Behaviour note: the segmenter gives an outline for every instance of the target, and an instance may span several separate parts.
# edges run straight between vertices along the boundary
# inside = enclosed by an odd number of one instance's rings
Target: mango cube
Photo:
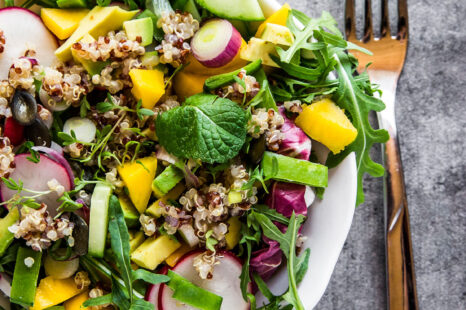
[[[239,243],[240,239],[240,235],[241,223],[238,217],[231,217],[227,222],[229,225],[227,234],[225,235],[225,239],[228,251],[229,250],[231,250]]]
[[[139,12],[138,10],[130,11],[124,10],[117,6],[112,6],[104,7],[96,6],[81,20],[77,28],[64,44],[63,44],[55,51],[55,55],[63,62],[69,61],[72,57],[71,50],[71,46],[82,39],[87,34],[91,35],[92,37],[97,38],[108,34],[108,32],[121,29],[124,21],[129,20],[135,16]]]
[[[132,93],[136,98],[138,100],[142,100],[142,107],[149,109],[152,109],[162,96],[165,92],[164,73],[158,70],[132,69],[129,73],[133,84]]]
[[[161,263],[166,259],[182,245],[175,239],[167,235],[162,235],[156,238],[149,238],[144,241],[131,255],[131,260],[139,266],[151,270],[153,270]]]
[[[202,93],[205,81],[209,77],[208,75],[204,75],[186,72],[180,71],[174,76],[173,83],[174,89],[177,96],[182,100],[198,93]]]
[[[143,213],[147,207],[152,191],[151,185],[156,173],[157,165],[157,159],[154,157],[147,157],[145,158],[141,158],[134,162],[128,162],[118,167],[118,172],[128,190],[130,198],[139,213]]]
[[[35,297],[34,306],[29,309],[32,310],[42,310],[61,303],[77,295],[83,291],[78,289],[73,278],[61,279],[56,279],[50,276],[41,280],[37,288]]]
[[[184,255],[192,250],[192,248],[186,244],[184,244],[179,248],[166,259],[165,261],[170,267],[174,267],[176,264]]]
[[[64,306],[65,310],[86,310],[91,309],[88,307],[81,307],[83,303],[89,299],[89,291],[87,290],[68,300],[64,303]]]
[[[259,27],[257,31],[255,36],[260,38],[265,28],[268,23],[286,26],[286,22],[291,8],[288,3],[285,3],[282,7],[266,19]]]
[[[345,114],[343,110],[336,105],[332,100],[325,98],[308,106],[307,105],[296,119],[296,125],[300,127],[303,131],[313,139],[325,145],[335,154],[339,153],[341,151],[355,140],[358,134],[357,130]]]
[[[41,18],[47,28],[61,40],[69,38],[78,27],[81,20],[89,13],[89,9],[64,9],[42,8],[41,11]]]

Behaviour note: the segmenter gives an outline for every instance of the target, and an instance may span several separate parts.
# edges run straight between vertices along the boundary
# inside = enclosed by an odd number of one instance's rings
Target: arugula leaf
[[[289,219],[280,213],[266,205],[264,205],[258,204],[260,205],[255,205],[252,207],[255,212],[260,213],[268,217],[270,220],[278,222],[287,225],[289,224]]]
[[[88,307],[104,305],[112,302],[112,295],[111,293],[99,297],[93,298],[91,298],[85,301],[82,305],[84,307]]]
[[[109,230],[111,242],[111,247],[114,253],[119,270],[129,295],[129,299],[132,304],[133,300],[133,294],[132,283],[133,279],[132,270],[130,263],[130,256],[129,258],[130,249],[129,242],[130,238],[118,198],[113,194],[110,199],[109,210]]]
[[[222,163],[227,161],[237,155],[244,143],[246,138],[246,130],[247,120],[245,111],[235,103],[228,99],[218,97],[214,95],[206,94],[199,94],[188,98],[182,106],[170,110],[159,115],[156,122],[156,130],[159,142],[168,152],[179,158],[187,158],[198,159],[204,162],[211,163],[217,162]]]
[[[350,153],[354,151],[356,154],[356,160],[358,176],[358,186],[356,206],[364,202],[363,181],[363,176],[366,172],[375,177],[383,176],[384,172],[384,166],[374,162],[369,156],[369,152],[374,143],[384,143],[389,140],[389,135],[387,131],[383,129],[373,129],[369,121],[369,113],[371,110],[378,111],[382,111],[385,107],[384,103],[380,100],[363,92],[356,84],[352,76],[352,64],[348,55],[343,52],[339,52],[332,55],[336,62],[336,67],[338,74],[339,86],[333,97],[337,104],[351,114],[352,123],[358,131],[357,139],[337,155],[329,154],[326,164],[331,168],[336,166]]]
[[[296,264],[296,283],[299,284],[303,279],[308,269],[310,254],[310,249],[308,248],[299,256],[297,261]]]
[[[131,305],[129,309],[130,310],[152,310],[156,307],[153,304],[143,299],[136,299]]]

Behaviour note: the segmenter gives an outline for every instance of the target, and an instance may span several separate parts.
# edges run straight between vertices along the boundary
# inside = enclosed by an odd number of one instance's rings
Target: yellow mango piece
[[[73,278],[61,279],[56,279],[50,276],[41,280],[37,288],[35,297],[34,306],[29,309],[32,310],[41,310],[61,303],[77,295],[83,291],[79,289],[75,283]]]
[[[129,231],[130,237],[130,253],[134,252],[135,249],[144,242],[145,238],[144,232],[140,231]]]
[[[162,235],[156,238],[149,238],[144,241],[131,255],[131,260],[139,266],[151,270],[153,270],[161,263],[166,259],[182,245],[175,239],[167,235]]]
[[[77,28],[81,20],[89,13],[89,9],[64,9],[42,8],[41,11],[41,18],[44,23],[49,30],[57,36],[60,40],[64,40],[70,37]]]
[[[145,157],[133,162],[126,163],[118,167],[118,172],[128,190],[130,198],[137,210],[141,213],[145,211],[152,192],[151,184],[155,176],[157,165],[157,159],[154,157]]]
[[[81,307],[83,303],[89,299],[89,291],[87,290],[68,300],[64,303],[64,306],[65,310],[86,310],[91,309],[88,307]]]
[[[240,239],[240,235],[241,223],[238,217],[231,217],[227,222],[229,225],[228,229],[228,233],[225,235],[225,239],[228,251],[229,250],[231,250],[239,243]]]
[[[259,27],[256,33],[255,37],[260,37],[262,34],[265,28],[267,23],[275,24],[279,25],[286,26],[286,22],[291,8],[288,3],[285,3],[282,7],[273,14],[266,19]]]
[[[203,92],[203,88],[205,80],[210,76],[206,75],[203,75],[191,73],[180,71],[174,76],[173,81],[173,85],[176,95],[182,100],[183,100],[193,95]]]
[[[157,218],[161,216],[163,211],[163,208],[160,204],[161,201],[163,204],[167,204],[168,200],[175,200],[184,192],[185,188],[185,187],[182,183],[178,183],[174,188],[169,191],[166,195],[154,202],[151,206],[146,209],[146,213],[152,216]]]
[[[174,267],[176,264],[184,255],[192,250],[193,249],[186,244],[184,244],[179,248],[166,259],[165,261],[170,267]]]
[[[253,37],[249,41],[247,46],[241,50],[240,57],[245,60],[250,61],[254,61],[258,59],[262,59],[262,64],[268,66],[279,67],[272,59],[269,54],[278,55],[276,49],[276,45],[270,42],[268,42],[262,39]]]
[[[97,38],[108,34],[108,32],[121,29],[124,21],[132,19],[139,11],[138,10],[130,11],[124,10],[117,6],[100,7],[96,6],[81,20],[77,28],[64,44],[63,44],[55,51],[55,55],[62,61],[65,62],[72,59],[71,50],[71,46],[82,39],[84,35],[89,34],[93,37]]]
[[[296,119],[295,123],[308,135],[313,139],[327,146],[334,154],[338,153],[355,140],[358,134],[357,130],[345,114],[343,110],[336,105],[332,100],[325,98],[308,106],[307,105]]]
[[[142,100],[142,107],[149,109],[152,109],[162,96],[165,92],[164,73],[158,70],[132,69],[129,73],[133,84],[132,93],[136,98],[138,100]]]

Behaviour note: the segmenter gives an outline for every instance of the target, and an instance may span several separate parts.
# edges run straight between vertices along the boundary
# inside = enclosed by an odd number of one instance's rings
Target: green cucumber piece
[[[261,8],[257,0],[227,0],[229,1],[221,0],[195,0],[198,4],[211,12],[219,17],[229,19],[233,19],[247,21],[261,21],[265,20],[265,18]]]
[[[169,269],[167,274],[171,279],[167,284],[168,287],[174,291],[173,298],[181,302],[192,306],[202,310],[219,310],[222,304],[223,298],[200,287],[194,284],[185,278]]]
[[[156,197],[159,198],[163,197],[165,195],[181,181],[184,177],[183,172],[174,165],[170,165],[159,175],[155,178],[152,184],[152,189]]]
[[[63,9],[74,8],[87,8],[87,1],[85,0],[57,0],[56,2],[58,7]]]
[[[3,255],[12,242],[14,238],[14,234],[9,231],[8,228],[14,224],[19,220],[19,211],[16,207],[12,209],[9,212],[4,218],[0,219],[0,257],[3,256]]]
[[[11,302],[22,306],[28,308],[34,304],[36,289],[41,263],[42,252],[35,251],[28,247],[20,247],[17,253],[17,257],[13,276],[10,299]],[[26,266],[24,262],[26,258],[32,258],[34,261],[31,267]]]
[[[319,187],[327,187],[328,179],[328,169],[326,166],[278,154],[270,152],[265,152],[261,164],[265,179],[272,179],[286,182]]]
[[[225,85],[232,83],[234,80],[234,76],[237,76],[242,70],[246,70],[246,74],[250,75],[257,71],[261,67],[261,63],[262,63],[261,59],[257,59],[244,67],[237,70],[231,72],[218,75],[207,78],[204,85],[204,90],[209,91],[214,90]]]
[[[89,232],[89,244],[88,251],[91,256],[103,258],[104,254],[106,240],[108,227],[108,220],[109,200],[112,193],[112,188],[110,185],[103,183],[98,183],[95,187],[91,198]]]

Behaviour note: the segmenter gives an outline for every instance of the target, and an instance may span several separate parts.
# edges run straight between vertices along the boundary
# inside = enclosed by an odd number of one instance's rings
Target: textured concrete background
[[[466,6],[466,0],[409,0],[410,43],[407,60],[397,91],[397,121],[407,187],[420,309],[449,310],[466,309],[466,151]],[[327,290],[316,309],[382,309],[386,308],[382,180],[365,178],[366,203],[357,209],[350,233]],[[291,6],[316,17],[323,10],[330,11],[343,29],[344,0],[288,0]],[[363,0],[358,0],[357,6],[359,30],[362,28]],[[392,25],[396,25],[395,0],[390,0]],[[373,0],[373,12],[378,15],[380,1]],[[374,157],[380,161],[379,150],[375,150]]]

